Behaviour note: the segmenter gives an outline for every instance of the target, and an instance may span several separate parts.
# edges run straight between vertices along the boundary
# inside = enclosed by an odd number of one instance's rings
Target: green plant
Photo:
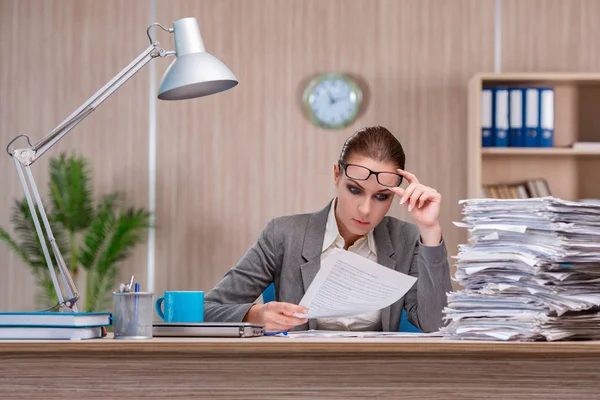
[[[115,289],[119,275],[119,263],[128,257],[137,244],[143,243],[147,229],[150,228],[150,213],[144,209],[137,209],[125,206],[122,193],[117,192],[104,196],[95,205],[92,197],[90,169],[86,160],[82,157],[61,155],[57,158],[50,158],[49,205],[43,202],[57,244],[75,281],[83,268],[86,273],[85,282],[85,298],[77,303],[81,311],[100,311],[109,310],[112,304],[111,293]],[[0,227],[0,239],[8,245],[32,271],[39,289],[35,302],[41,308],[45,308],[58,302],[34,224],[26,200],[16,200],[12,211],[11,220],[17,240]]]

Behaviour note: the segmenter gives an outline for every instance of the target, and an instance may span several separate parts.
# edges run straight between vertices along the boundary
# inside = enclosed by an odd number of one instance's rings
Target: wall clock
[[[349,77],[341,74],[328,73],[326,74],[321,74],[310,81],[303,93],[303,103],[304,109],[309,119],[318,126],[328,129],[338,129],[346,127],[355,121],[361,109],[362,103],[362,92],[356,81]]]

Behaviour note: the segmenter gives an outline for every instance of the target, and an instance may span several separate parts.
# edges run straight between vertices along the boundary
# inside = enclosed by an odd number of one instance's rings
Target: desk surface
[[[340,399],[358,398],[481,399],[598,399],[600,395],[600,342],[508,342],[452,341],[439,338],[317,338],[264,337],[240,339],[210,338],[156,338],[149,340],[116,340],[108,337],[100,340],[76,341],[0,341],[0,398],[74,398],[111,398],[117,395],[129,398],[218,398],[271,399],[291,398]]]
[[[512,342],[448,340],[436,337],[408,338],[303,338],[281,337],[233,338],[155,338],[148,340],[114,340],[110,334],[105,339],[70,341],[40,341],[36,340],[20,341],[0,341],[0,353],[36,352],[43,353],[92,351],[109,352],[126,350],[130,352],[179,352],[211,354],[236,353],[297,353],[316,352],[324,354],[333,353],[420,353],[434,353],[438,354],[459,352],[463,353],[510,354],[532,355],[537,356],[550,353],[557,355],[563,354],[573,356],[600,356],[600,341],[540,342]]]

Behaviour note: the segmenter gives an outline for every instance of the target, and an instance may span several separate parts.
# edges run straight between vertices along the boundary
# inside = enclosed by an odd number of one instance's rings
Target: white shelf
[[[573,149],[564,147],[550,148],[498,148],[491,147],[487,148],[481,148],[482,155],[523,156],[600,156],[600,150]]]
[[[596,73],[518,73],[487,73],[482,73],[476,74],[473,79],[488,84],[516,84],[523,83],[527,84],[534,83],[543,84],[550,83],[554,84],[595,85],[600,84],[600,74]]]

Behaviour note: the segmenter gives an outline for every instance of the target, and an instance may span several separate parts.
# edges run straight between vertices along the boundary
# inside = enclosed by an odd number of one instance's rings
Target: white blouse
[[[322,330],[368,331],[382,331],[381,310],[373,312],[361,314],[349,317],[331,318],[317,318],[317,329]],[[344,249],[345,242],[342,236],[340,235],[335,217],[335,209],[337,202],[336,198],[329,211],[323,245],[322,249],[321,260],[333,249],[337,248]],[[367,235],[360,238],[351,246],[347,250],[373,261],[377,263],[377,251],[372,230]]]

